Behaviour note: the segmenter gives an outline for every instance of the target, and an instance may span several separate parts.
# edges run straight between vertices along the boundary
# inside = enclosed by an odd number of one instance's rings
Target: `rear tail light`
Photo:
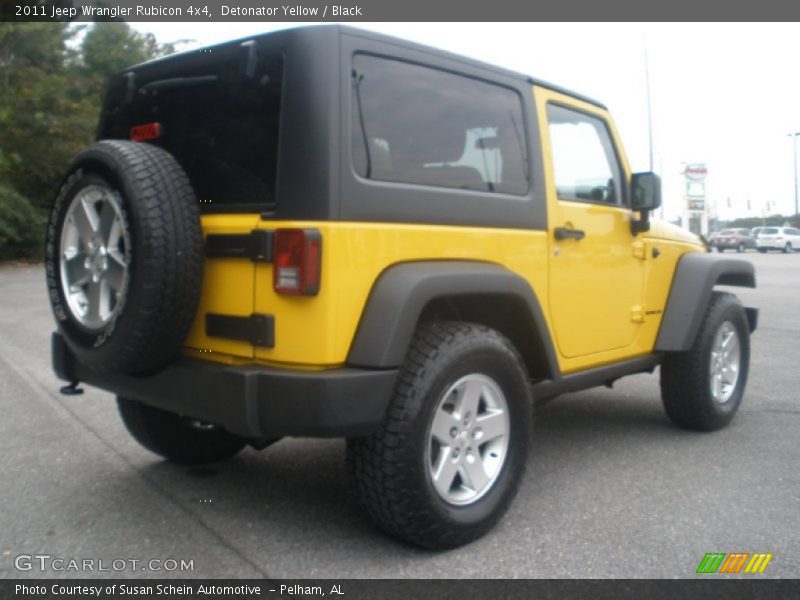
[[[160,138],[163,132],[161,124],[157,122],[145,124],[135,126],[130,129],[130,139],[135,142],[143,142],[155,140]]]
[[[277,293],[293,295],[315,295],[319,292],[321,268],[321,235],[317,230],[303,229],[277,229],[274,234],[273,245],[273,287]]]

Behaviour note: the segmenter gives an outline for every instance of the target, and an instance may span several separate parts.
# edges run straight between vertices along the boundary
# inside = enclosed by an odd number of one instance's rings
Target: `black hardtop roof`
[[[385,44],[399,46],[419,52],[432,55],[480,69],[496,73],[571,96],[604,109],[607,109],[604,104],[594,99],[573,91],[527,75],[484,62],[432,47],[392,36],[343,25],[313,25],[285,29],[249,36],[163,57],[132,68],[175,60],[183,56],[192,55],[211,48],[239,44],[247,40],[273,38],[289,35],[312,36],[330,35],[331,30],[343,35],[363,38]]]

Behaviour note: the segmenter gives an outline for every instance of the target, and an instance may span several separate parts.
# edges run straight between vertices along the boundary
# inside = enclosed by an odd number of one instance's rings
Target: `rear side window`
[[[153,142],[173,154],[187,172],[199,202],[206,209],[236,205],[274,205],[283,68],[283,56],[279,53],[253,52],[248,60],[248,47],[219,47],[201,60],[175,58],[172,68],[160,75],[136,74],[136,92],[128,102],[124,98],[124,83],[109,92],[108,106],[103,137],[128,138],[131,127],[154,122],[161,124],[162,135]]]
[[[521,97],[514,91],[501,86],[435,69],[390,59],[358,54],[353,58],[352,81],[352,159],[356,174],[368,179],[522,195],[528,191],[528,160],[524,134]]]

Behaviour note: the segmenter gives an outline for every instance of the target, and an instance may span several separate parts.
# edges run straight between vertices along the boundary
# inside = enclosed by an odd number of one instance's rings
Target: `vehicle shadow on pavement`
[[[197,467],[184,467],[156,459],[141,467],[142,474],[175,500],[213,526],[233,527],[237,531],[245,530],[246,536],[236,543],[248,545],[248,539],[258,546],[273,542],[288,546],[309,543],[338,545],[343,541],[368,537],[372,543],[385,538],[388,545],[395,544],[375,531],[360,513],[349,488],[345,463],[345,446],[342,440],[291,439],[286,438],[260,452],[249,448],[228,460]]]
[[[254,552],[264,544],[276,542],[286,547],[311,543],[335,549],[345,540],[354,543],[347,552],[386,552],[387,556],[421,552],[384,536],[374,529],[359,509],[349,489],[345,461],[345,446],[342,440],[285,439],[261,452],[248,449],[232,459],[200,467],[183,467],[156,460],[141,466],[141,473],[175,500],[216,528],[233,527],[248,534],[236,543],[247,546],[252,543]],[[637,446],[651,444],[658,438],[668,441],[680,436],[663,414],[660,404],[639,398],[604,397],[604,392],[588,392],[564,397],[537,410],[528,480],[536,479],[541,469],[568,477],[581,453],[594,453],[601,447],[611,461],[617,453],[638,453]],[[527,493],[537,493],[535,484]]]

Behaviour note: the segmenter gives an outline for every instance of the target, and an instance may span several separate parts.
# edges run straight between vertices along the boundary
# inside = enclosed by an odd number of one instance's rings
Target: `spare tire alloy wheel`
[[[46,270],[49,298],[63,339],[79,363],[98,371],[137,374],[152,373],[168,364],[183,345],[196,314],[202,286],[203,238],[197,201],[186,174],[172,155],[160,148],[148,144],[106,139],[87,148],[74,159],[56,198],[48,225],[46,252]]]
[[[436,410],[429,435],[428,454],[429,473],[433,484],[440,497],[447,503],[458,506],[471,504],[479,500],[493,485],[504,464],[508,448],[509,430],[508,408],[504,394],[496,382],[484,375],[475,373],[463,377],[452,385],[444,394]]]
[[[98,331],[110,323],[121,311],[124,305],[129,278],[130,249],[127,221],[119,194],[98,182],[89,185],[82,189],[74,196],[62,225],[59,262],[62,290],[72,317],[82,326],[91,331]]]

